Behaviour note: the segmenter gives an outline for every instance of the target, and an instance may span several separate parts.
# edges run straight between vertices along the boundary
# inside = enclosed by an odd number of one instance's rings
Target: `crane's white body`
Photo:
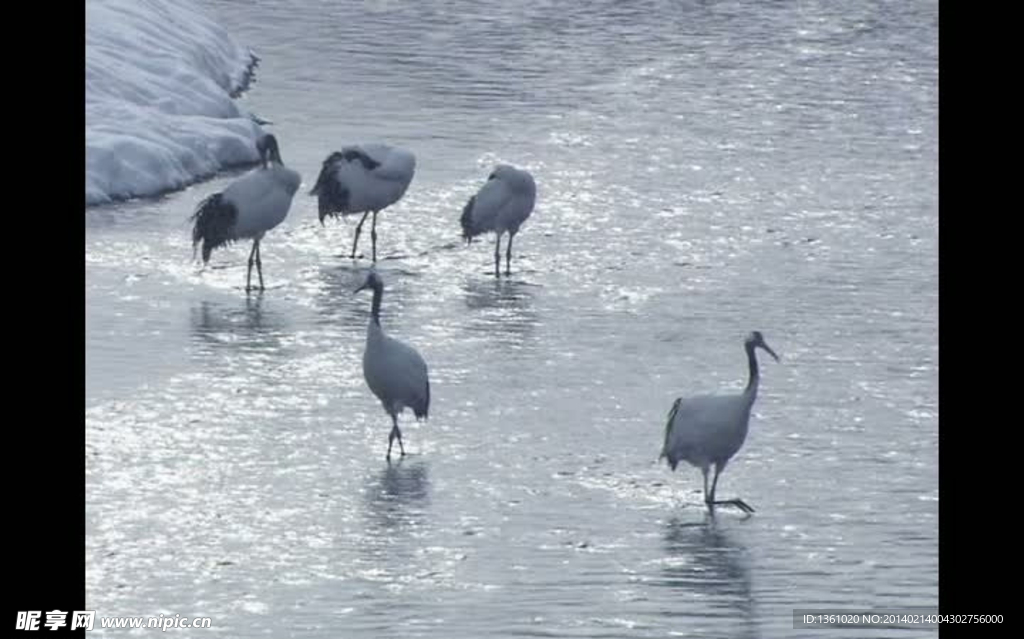
[[[221,193],[223,200],[233,205],[237,211],[237,218],[233,231],[234,239],[260,239],[268,231],[276,227],[286,218],[294,196],[301,183],[301,177],[299,173],[285,166],[271,163],[270,166],[257,168],[242,176]]]
[[[515,236],[523,223],[531,216],[536,200],[536,185],[533,177],[529,172],[507,165],[498,165],[488,180],[473,197],[467,205],[465,213],[468,217],[472,236],[493,231],[500,237],[505,231]]]
[[[339,211],[343,216],[371,211],[380,211],[397,202],[404,196],[414,177],[416,162],[414,154],[405,149],[377,143],[367,143],[343,148],[342,153],[350,149],[358,150],[379,164],[370,170],[358,159],[345,159],[340,155],[325,168],[328,172],[326,177],[346,189],[348,193],[348,201]]]
[[[422,407],[427,405],[429,398],[428,368],[422,356],[412,347],[385,334],[380,325],[371,319],[368,326],[363,361],[363,370],[365,379],[370,389],[379,400],[387,413],[397,417],[407,408],[422,412]]]
[[[741,448],[748,434],[750,413],[756,393],[720,396],[709,395],[677,399],[671,411],[665,445],[666,456],[671,460],[685,461],[698,468],[706,469],[713,464],[725,465]]]

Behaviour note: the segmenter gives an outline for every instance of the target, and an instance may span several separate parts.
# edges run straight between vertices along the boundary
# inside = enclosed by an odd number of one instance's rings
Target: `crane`
[[[251,275],[254,263],[257,269],[260,290],[264,289],[260,252],[260,243],[266,232],[278,226],[286,217],[295,194],[301,184],[301,174],[283,165],[276,137],[268,134],[261,137],[256,144],[261,160],[261,166],[249,172],[233,182],[225,190],[213,194],[201,201],[190,220],[194,222],[192,237],[194,251],[200,245],[204,265],[208,262],[213,250],[240,239],[252,239],[253,243],[248,262],[245,291],[251,291]]]
[[[466,204],[460,219],[464,237],[469,244],[473,237],[488,232],[496,233],[495,256],[495,277],[500,276],[500,247],[502,235],[507,232],[509,236],[506,253],[506,276],[510,275],[510,264],[513,240],[522,225],[530,216],[535,206],[536,194],[536,186],[533,176],[527,171],[505,164],[497,166],[490,175],[487,181]]]
[[[357,247],[362,227],[369,213],[373,213],[371,230],[372,246],[372,259],[376,263],[376,220],[379,212],[397,202],[403,197],[414,177],[416,160],[414,154],[407,150],[379,143],[370,143],[345,147],[340,151],[331,153],[324,161],[316,183],[309,195],[318,195],[318,209],[319,219],[322,225],[326,217],[340,214],[343,218],[350,214],[364,213],[355,230],[351,259],[355,259]]]
[[[428,418],[430,402],[430,386],[427,365],[422,357],[413,347],[387,335],[380,325],[380,312],[384,286],[382,278],[375,270],[371,270],[363,284],[355,290],[354,294],[366,289],[373,290],[371,317],[368,325],[363,360],[363,370],[366,383],[391,418],[393,426],[388,438],[388,449],[386,457],[390,460],[393,442],[397,437],[402,455],[405,456],[401,432],[398,425],[398,417],[406,408],[410,408],[418,420]]]
[[[702,469],[705,504],[713,514],[715,505],[732,505],[749,514],[755,511],[741,499],[717,501],[715,495],[719,476],[731,458],[740,450],[747,436],[751,409],[756,399],[760,378],[755,348],[763,349],[779,362],[778,356],[766,343],[761,332],[753,331],[744,341],[749,367],[749,378],[745,389],[740,394],[718,395],[706,395],[688,398],[677,398],[671,408],[665,430],[664,445],[659,459],[664,458],[674,472],[680,460]],[[708,471],[714,465],[714,477],[709,493],[708,486]]]

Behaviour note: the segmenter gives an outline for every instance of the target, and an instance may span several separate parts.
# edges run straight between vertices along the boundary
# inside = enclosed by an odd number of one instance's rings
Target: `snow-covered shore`
[[[137,196],[150,196],[183,187],[225,168],[253,163],[258,160],[254,144],[262,129],[234,99],[249,85],[257,58],[190,0],[88,0],[86,7],[86,206]]]

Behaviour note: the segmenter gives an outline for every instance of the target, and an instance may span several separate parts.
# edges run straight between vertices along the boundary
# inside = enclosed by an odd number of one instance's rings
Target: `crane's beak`
[[[363,284],[353,291],[353,295],[355,295],[367,288],[368,288],[368,284],[364,282],[364,284]]]
[[[774,358],[776,362],[779,362],[780,360],[779,356],[766,344],[762,342],[759,346],[768,353]]]

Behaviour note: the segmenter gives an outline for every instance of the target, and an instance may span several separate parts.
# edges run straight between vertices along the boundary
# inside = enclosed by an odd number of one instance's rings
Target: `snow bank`
[[[86,206],[134,196],[150,196],[185,186],[226,167],[255,163],[258,159],[254,144],[261,131],[257,123],[232,100],[248,85],[256,57],[232,39],[225,30],[213,22],[190,0],[86,0]]]

